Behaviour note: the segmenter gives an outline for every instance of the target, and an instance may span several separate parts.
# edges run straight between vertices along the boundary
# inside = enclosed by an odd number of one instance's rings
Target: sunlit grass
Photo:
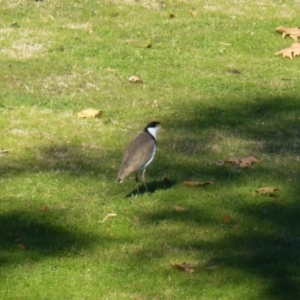
[[[0,154],[0,299],[239,299],[298,299],[300,295],[299,284],[299,151],[300,143],[299,110],[299,57],[292,60],[274,56],[275,52],[292,44],[291,38],[282,39],[274,30],[278,25],[297,26],[298,3],[294,1],[139,1],[13,1],[3,0],[0,9],[0,61],[0,149],[9,151]],[[163,128],[158,137],[158,151],[155,159],[147,171],[147,180],[151,195],[131,196],[135,189],[134,177],[127,178],[120,186],[114,183],[125,146],[152,120],[160,120]],[[251,155],[258,157],[259,163],[245,169],[229,166],[217,167],[216,162]],[[77,119],[77,112],[90,107],[101,110],[101,117],[93,119]],[[280,189],[275,197],[256,196],[255,191],[266,185]],[[194,265],[194,274],[172,268],[170,263],[187,261]],[[215,184],[203,188],[182,186],[182,180],[211,181]],[[149,48],[133,47],[128,41],[144,41],[149,39],[153,46]],[[132,75],[142,76],[143,84],[130,84],[128,79]],[[186,211],[180,212],[173,209],[175,205],[184,207]],[[191,9],[199,12],[194,18],[190,13]],[[167,178],[171,184],[163,183],[162,178]],[[176,18],[169,18],[171,12]]]

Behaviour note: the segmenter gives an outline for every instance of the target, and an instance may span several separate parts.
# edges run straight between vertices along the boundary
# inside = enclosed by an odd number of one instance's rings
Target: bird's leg
[[[144,184],[146,191],[149,193],[146,183],[145,175],[146,171],[146,169],[144,169],[142,173],[142,180]]]
[[[136,184],[137,195],[139,195],[139,190],[138,183],[138,179],[137,172],[135,172],[135,176]]]

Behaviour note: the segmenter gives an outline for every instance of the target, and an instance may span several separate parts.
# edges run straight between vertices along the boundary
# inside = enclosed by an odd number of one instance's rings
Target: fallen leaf
[[[129,77],[129,82],[134,83],[142,83],[143,82],[142,78],[141,78],[137,76],[133,75]]]
[[[26,248],[28,247],[24,244],[20,244],[22,243],[18,244],[19,249],[24,250],[28,249]]]
[[[89,118],[93,117],[94,118],[101,115],[103,113],[99,110],[93,109],[94,108],[91,108],[84,110],[78,113],[78,118]]]
[[[183,185],[190,186],[205,186],[213,184],[213,182],[211,181],[202,182],[194,181],[185,181],[181,184]]]
[[[255,163],[258,163],[258,159],[254,156],[250,156],[240,159],[239,167],[246,168],[244,167],[248,167]]]
[[[117,216],[117,214],[115,213],[108,213],[102,221],[98,221],[101,223],[105,222],[107,220],[105,219],[111,218]]]
[[[153,45],[151,45],[151,40],[149,39],[150,40],[142,41],[131,41],[127,42],[132,46],[134,47],[145,48],[149,48]]]
[[[254,156],[249,156],[244,158],[238,159],[229,160],[221,161],[217,162],[216,165],[221,166],[225,164],[234,165],[239,166],[237,167],[245,168],[250,166],[254,163],[258,163],[258,159]]]
[[[169,14],[169,18],[175,18],[175,15],[171,13]]]
[[[193,10],[193,11],[190,12],[190,14],[194,17],[196,17],[198,15],[198,11]]]
[[[260,189],[256,190],[256,194],[259,195],[271,196],[275,196],[276,192],[280,191],[279,190],[278,188],[270,187],[264,187],[262,188],[258,188]]]
[[[285,48],[275,53],[275,55],[279,55],[282,54],[282,56],[288,58],[292,59],[292,58],[300,55],[300,43],[293,43],[290,48]]]
[[[278,32],[282,33],[282,38],[286,38],[284,37],[289,36],[294,40],[297,41],[300,36],[300,27],[298,27],[288,28],[284,26],[280,26],[275,29]]]
[[[181,206],[174,206],[173,209],[178,212],[185,212],[186,210],[187,209]]]
[[[231,220],[231,218],[226,215],[223,215],[223,222],[225,223],[229,223]]]
[[[45,212],[49,211],[51,209],[47,206],[42,206],[41,208],[40,206],[40,211]]]
[[[185,262],[184,262],[180,264],[175,263],[171,263],[171,267],[172,266],[177,269],[186,271],[190,273],[194,273],[195,269],[194,271],[195,266],[193,264]]]

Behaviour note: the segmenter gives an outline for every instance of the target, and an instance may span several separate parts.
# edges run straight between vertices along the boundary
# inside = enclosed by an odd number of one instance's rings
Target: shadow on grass
[[[141,184],[139,181],[139,187],[138,185],[139,190],[139,194],[138,195],[137,190],[136,188],[126,195],[126,199],[127,198],[134,196],[142,196],[143,194],[147,194],[151,195],[155,192],[161,190],[167,190],[171,188],[176,184],[176,182],[172,182],[165,178],[159,181],[155,180],[148,183],[147,181],[147,183],[148,193],[142,182]],[[133,180],[134,180],[133,176],[132,179]],[[131,178],[130,176],[129,180]]]
[[[220,275],[219,280],[223,280],[230,285],[238,285],[244,282],[241,276],[258,278],[263,287],[258,287],[257,293],[264,299],[284,300],[289,299],[300,299],[300,225],[299,221],[300,211],[299,197],[300,191],[300,168],[299,164],[300,154],[300,96],[296,95],[287,97],[274,97],[248,100],[252,102],[238,101],[230,106],[221,104],[217,107],[200,104],[187,105],[185,110],[178,108],[178,116],[166,121],[171,129],[180,120],[180,134],[177,134],[173,149],[178,155],[199,156],[199,160],[210,153],[210,139],[218,140],[216,137],[203,134],[206,130],[218,130],[219,135],[234,137],[246,141],[251,141],[248,154],[255,150],[254,154],[277,157],[276,161],[270,161],[233,176],[228,181],[228,170],[206,165],[201,167],[201,173],[216,178],[219,184],[227,185],[227,190],[233,185],[250,183],[259,179],[281,183],[288,192],[278,198],[265,197],[262,206],[251,202],[251,197],[245,202],[240,200],[242,196],[232,192],[232,197],[238,199],[239,204],[233,203],[230,209],[243,217],[239,222],[220,225],[220,221],[203,220],[199,221],[195,214],[185,213],[181,215],[163,210],[144,214],[140,217],[150,224],[169,222],[194,226],[204,226],[212,232],[221,231],[220,237],[215,241],[202,240],[192,233],[194,228],[190,229],[191,235],[187,242],[184,230],[176,233],[176,238],[169,234],[159,233],[154,239],[163,241],[171,248],[165,250],[160,247],[151,250],[155,257],[161,257],[168,254],[169,249],[179,249],[188,253],[191,249],[199,254],[199,261],[203,260],[203,255],[209,257],[207,264],[215,269],[208,270],[199,264],[198,269],[199,273],[206,272],[226,272],[225,278]],[[190,161],[186,164],[179,162],[172,162],[167,159],[160,167],[165,170],[174,169],[186,176],[197,173],[199,166]],[[147,251],[139,253],[141,259],[148,260]]]
[[[69,228],[56,223],[56,217],[59,212],[51,211],[52,212],[32,211],[10,211],[12,212],[0,213],[0,261],[2,266],[8,264],[16,265],[26,262],[35,262],[40,260],[47,256],[56,256],[60,258],[63,256],[75,256],[79,255],[81,250],[91,248],[93,243],[100,238],[92,234],[84,232],[74,228]],[[46,217],[46,214],[51,215]]]
[[[211,281],[217,285],[220,281],[231,286],[242,285],[253,277],[259,279],[260,285],[256,291],[261,299],[274,299],[278,300],[291,299],[300,299],[300,227],[299,223],[300,209],[300,204],[282,204],[275,198],[266,198],[266,203],[259,205],[244,204],[238,210],[244,218],[236,222],[232,221],[220,224],[220,219],[216,220],[204,210],[189,211],[180,213],[168,210],[159,210],[154,213],[143,214],[140,218],[145,222],[146,226],[168,222],[185,224],[184,229],[177,229],[173,233],[169,231],[159,230],[155,231],[155,239],[168,246],[157,245],[150,249],[145,249],[137,254],[137,258],[146,262],[149,260],[149,251],[153,260],[168,255],[174,251],[187,254],[187,260],[190,252],[195,253],[199,263],[196,269],[196,274],[210,273],[216,281]],[[206,238],[202,241],[201,234],[197,229],[211,231],[213,235],[218,235],[217,231],[222,232],[217,240]],[[191,233],[187,239],[186,235],[187,230]]]
[[[238,270],[242,270],[248,274],[252,274],[259,277],[268,284],[264,296],[269,297],[268,299],[299,299],[300,295],[300,261],[299,257],[300,249],[300,231],[299,220],[300,208],[299,204],[286,206],[275,202],[264,204],[264,207],[259,207],[244,206],[241,210],[245,217],[251,219],[253,226],[249,229],[249,223],[243,225],[247,228],[241,233],[230,232],[225,238],[215,243],[207,244],[204,247],[219,254],[213,256],[211,263],[227,267]],[[260,228],[262,222],[266,222],[270,225],[268,231]],[[204,245],[200,242],[194,245],[197,249],[202,249]]]
[[[299,117],[300,111],[300,97],[297,93],[296,95],[277,97],[265,97],[250,99],[234,99],[222,104],[222,98],[218,104],[205,104],[194,99],[191,105],[186,104],[186,109],[178,108],[178,115],[168,122],[171,128],[176,127],[176,123],[180,120],[180,129],[182,133],[179,137],[175,146],[180,150],[190,147],[190,152],[195,148],[199,149],[198,154],[207,154],[205,145],[210,142],[202,139],[203,133],[207,130],[215,129],[220,130],[219,140],[222,141],[225,137],[220,134],[224,133],[239,138],[256,142],[261,153],[280,154],[295,154],[299,155],[300,127]],[[195,144],[195,139],[202,148],[203,153],[199,148],[190,146]],[[210,136],[211,140],[215,137]]]

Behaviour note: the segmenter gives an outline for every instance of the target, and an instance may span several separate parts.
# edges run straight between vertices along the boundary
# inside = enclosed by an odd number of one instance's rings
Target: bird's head
[[[156,139],[157,133],[159,132],[160,128],[160,122],[156,121],[153,121],[147,125],[144,130],[144,131],[149,133],[150,134]]]

